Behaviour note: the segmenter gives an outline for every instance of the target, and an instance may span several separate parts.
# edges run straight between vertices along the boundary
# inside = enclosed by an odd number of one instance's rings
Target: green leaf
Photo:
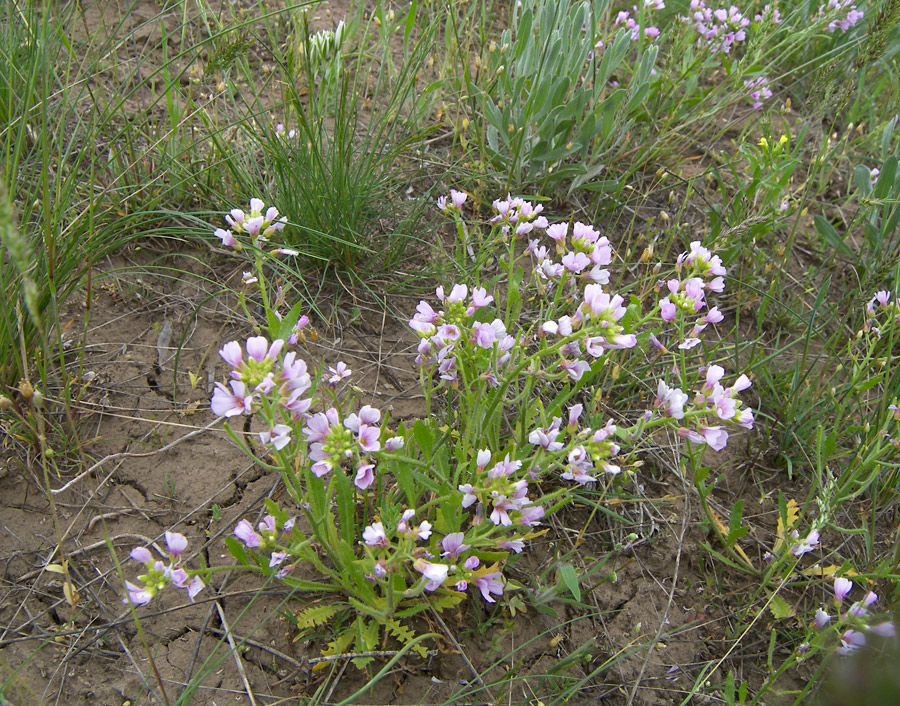
[[[833,249],[842,254],[851,257],[855,256],[852,249],[845,243],[831,224],[819,214],[814,217],[816,229],[828,245]]]
[[[335,614],[340,610],[341,606],[334,604],[329,604],[325,605],[314,605],[294,613],[295,626],[302,631],[328,623]]]
[[[876,184],[874,188],[874,197],[877,199],[883,199],[887,198],[893,187],[898,165],[897,157],[892,155],[885,160],[883,164]]]
[[[393,474],[405,496],[408,507],[416,507],[417,503],[417,496],[412,464],[410,464],[398,459],[391,467]]]
[[[246,566],[250,566],[251,562],[243,544],[235,538],[230,536],[226,536],[224,541],[229,552],[238,562]]]
[[[269,319],[270,332],[274,338],[287,339],[291,334],[293,328],[299,319],[303,308],[306,304],[302,300],[297,302],[283,318],[279,321],[273,316],[276,322],[276,328],[272,329],[272,321]]]
[[[791,606],[779,595],[774,595],[770,601],[769,608],[773,616],[777,620],[782,620],[794,616],[795,612]]]
[[[853,171],[853,181],[861,196],[867,196],[872,193],[872,174],[869,170],[869,168],[862,164],[859,164]]]
[[[413,435],[417,445],[422,455],[423,460],[430,461],[433,455],[433,451],[434,445],[432,431],[422,420],[417,420],[413,427]]]
[[[574,567],[570,564],[564,564],[559,566],[558,571],[559,582],[567,588],[576,601],[581,602],[581,593],[578,575]]]

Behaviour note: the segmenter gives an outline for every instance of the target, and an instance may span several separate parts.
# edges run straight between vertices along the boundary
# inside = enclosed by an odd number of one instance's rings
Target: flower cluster
[[[374,462],[370,455],[381,450],[381,411],[366,404],[359,410],[359,414],[352,413],[341,420],[339,412],[333,407],[308,419],[303,431],[309,445],[309,457],[313,462],[310,470],[318,477],[322,477],[336,467],[346,464],[355,469],[354,485],[363,490],[369,487],[374,480]],[[385,449],[392,451],[402,447],[404,441],[400,436],[386,440]]]
[[[544,209],[542,204],[535,205],[519,197],[513,198],[508,194],[506,199],[493,200],[492,207],[495,214],[489,222],[493,226],[500,226],[503,232],[507,233],[512,229],[517,237],[523,237],[536,228],[546,229],[549,224],[545,216],[540,215]]]
[[[698,36],[698,45],[703,46],[714,52],[730,53],[733,47],[746,39],[746,29],[750,24],[750,19],[742,15],[736,6],[732,5],[728,8],[710,8],[701,0],[691,0],[689,8],[689,15],[679,18],[683,21],[693,25]]]
[[[863,332],[871,332],[878,338],[881,334],[881,329],[892,324],[900,324],[900,307],[895,296],[892,302],[892,293],[886,290],[880,290],[866,305],[866,320],[863,328]]]
[[[570,408],[566,427],[562,427],[561,417],[554,417],[549,426],[532,430],[528,438],[530,443],[542,449],[544,455],[549,454],[553,460],[564,468],[561,478],[584,485],[597,480],[595,472],[600,471],[609,476],[619,475],[621,469],[610,461],[620,452],[620,447],[612,439],[616,431],[616,426],[610,419],[604,426],[597,429],[585,428],[578,429],[578,422],[583,410],[582,404],[575,404]],[[535,465],[531,473],[536,473],[540,466]],[[567,432],[569,437],[568,443],[563,443]]]
[[[496,602],[492,595],[502,595],[504,588],[503,577],[496,564],[489,567],[482,567],[480,559],[473,554],[465,556],[473,546],[465,543],[465,534],[461,532],[448,533],[439,542],[441,562],[426,548],[416,543],[429,540],[432,535],[432,525],[425,520],[415,524],[411,522],[417,511],[413,509],[406,509],[395,525],[386,527],[383,521],[377,521],[365,528],[361,544],[366,548],[367,564],[370,568],[367,578],[375,583],[381,581],[409,562],[421,576],[419,586],[406,591],[410,596],[421,590],[433,592],[448,584],[457,591],[466,592],[470,583],[479,590],[486,601],[492,603]]]
[[[827,20],[828,24],[826,28],[827,32],[832,33],[839,29],[845,32],[858,23],[864,16],[864,11],[858,9],[856,4],[851,0],[830,0],[826,5],[821,5],[818,10],[817,16],[823,21]]]
[[[720,293],[724,291],[724,277],[727,273],[718,255],[713,255],[697,241],[690,243],[690,251],[680,254],[676,263],[676,271],[681,278],[673,278],[657,284],[657,290],[665,290],[666,294],[659,302],[661,318],[666,322],[673,322],[677,319],[686,321],[688,317],[698,314],[707,307],[706,292]],[[713,306],[704,314],[697,317],[687,337],[678,344],[680,349],[690,349],[700,343],[699,334],[710,324],[720,323],[724,317],[717,307]]]
[[[751,79],[745,79],[744,84],[745,90],[749,91],[748,95],[751,105],[754,110],[759,110],[764,106],[764,101],[772,97],[773,93],[768,86],[768,79],[762,75]]]
[[[528,526],[536,524],[544,515],[543,507],[535,505],[528,497],[528,481],[524,478],[517,478],[523,462],[511,460],[509,454],[485,473],[484,470],[491,459],[491,451],[482,449],[478,454],[476,471],[472,478],[472,482],[459,485],[458,489],[463,495],[461,502],[463,508],[475,507],[475,524],[480,524],[488,507],[490,511],[489,519],[496,526],[510,527],[514,524]]]
[[[866,635],[871,634],[886,638],[893,638],[897,633],[892,621],[870,616],[869,609],[878,599],[877,594],[870,590],[861,601],[856,601],[841,615],[840,608],[844,600],[854,587],[852,581],[843,577],[837,577],[834,582],[835,605],[838,609],[837,617],[840,643],[836,650],[840,655],[847,655],[866,645],[867,641]],[[825,609],[821,607],[817,609],[814,621],[814,628],[820,631],[830,624],[832,618]]]
[[[534,272],[542,280],[556,282],[563,286],[567,281],[573,290],[580,283],[592,282],[606,285],[609,281],[609,271],[603,268],[612,262],[612,249],[608,239],[590,225],[579,222],[574,222],[571,237],[568,236],[569,223],[562,222],[547,225],[544,231],[546,236],[554,241],[556,254],[560,259],[554,261],[547,246],[541,244],[537,238],[529,240],[527,251],[535,262]]]
[[[615,21],[616,26],[622,25],[627,29],[631,29],[631,37],[632,41],[638,41],[642,35],[648,38],[653,39],[657,38],[661,32],[657,26],[646,26],[642,28],[635,18],[641,13],[637,6],[633,6],[631,12],[624,10],[618,12]],[[663,0],[644,0],[643,5],[644,9],[664,9],[665,5]]]
[[[293,566],[284,562],[291,556],[286,548],[279,544],[279,534],[283,531],[288,539],[295,523],[294,519],[281,520],[270,514],[264,517],[255,530],[250,522],[245,519],[240,520],[232,533],[244,546],[261,566],[266,566],[271,569],[280,567],[276,574],[276,578],[283,578],[292,570]]]
[[[257,410],[262,396],[278,405],[294,421],[304,418],[312,402],[304,396],[311,387],[311,381],[306,363],[292,351],[280,356],[285,344],[284,340],[278,339],[269,344],[265,336],[247,338],[245,346],[247,357],[238,341],[228,342],[219,352],[222,359],[232,367],[230,384],[231,390],[218,382],[211,401],[211,410],[218,416],[228,417],[251,414]],[[277,424],[270,430],[261,434],[262,443],[270,443],[279,450],[289,443],[290,426]]]
[[[761,12],[755,15],[754,20],[759,23],[769,21],[775,24],[780,24],[783,19],[779,9],[767,3]]]
[[[476,356],[489,356],[492,364],[485,377],[491,385],[496,384],[498,370],[510,360],[510,352],[515,344],[515,338],[507,333],[505,325],[498,317],[489,322],[475,320],[475,313],[494,302],[494,298],[482,287],[474,288],[470,297],[467,285],[454,284],[448,296],[441,285],[436,290],[436,297],[445,307],[436,311],[423,299],[417,307],[417,312],[408,323],[420,338],[416,362],[423,366],[436,366],[441,379],[456,384],[458,371],[458,354],[465,350]]]
[[[723,387],[721,381],[725,372],[721,366],[709,365],[706,369],[705,383],[696,392],[689,408],[684,409],[690,397],[679,388],[670,388],[663,380],[659,381],[654,407],[657,414],[679,420],[690,420],[695,428],[681,426],[678,430],[679,435],[698,445],[706,444],[716,451],[721,451],[727,444],[729,434],[723,424],[734,425],[749,429],[753,429],[754,417],[751,409],[744,406],[737,394],[750,387],[752,381],[742,373],[730,387]],[[645,418],[652,418],[653,410]]]
[[[252,198],[249,203],[250,209],[248,214],[239,209],[232,209],[225,219],[230,229],[217,228],[215,234],[222,242],[224,246],[241,249],[242,245],[236,236],[243,235],[249,236],[251,243],[255,246],[263,242],[267,242],[274,234],[283,229],[288,220],[286,216],[279,217],[278,210],[274,207],[266,208],[264,202],[257,198]],[[297,255],[296,251],[281,248],[275,251],[276,254]]]
[[[181,556],[187,548],[187,540],[183,534],[166,531],[165,537],[168,553],[162,555],[169,563],[156,559],[147,547],[135,547],[130,554],[130,558],[144,565],[145,572],[137,577],[138,584],[126,580],[125,585],[129,595],[122,601],[134,605],[143,605],[149,603],[159,591],[163,590],[170,583],[177,587],[186,589],[189,599],[193,602],[194,598],[205,585],[198,575],[191,577],[181,564]]]
[[[463,204],[467,198],[467,194],[453,189],[451,188],[449,202],[447,196],[442,196],[437,199],[437,205],[440,210],[445,212],[450,211],[460,211]]]

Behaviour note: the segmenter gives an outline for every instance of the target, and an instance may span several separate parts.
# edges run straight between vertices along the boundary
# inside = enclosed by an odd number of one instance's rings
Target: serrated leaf
[[[331,657],[346,654],[348,649],[354,638],[354,632],[347,630],[338,635],[334,641],[328,642],[321,652],[322,657]],[[329,667],[330,663],[327,661],[316,663],[312,668],[313,672]]]
[[[408,627],[397,620],[392,620],[385,621],[384,626],[389,634],[405,645],[410,644],[416,638],[416,634]],[[427,651],[423,644],[419,643],[411,648],[423,658],[427,656]]]
[[[780,620],[792,617],[796,614],[794,610],[784,599],[777,595],[774,595],[771,600],[769,606],[770,611],[776,620]]]
[[[340,610],[340,606],[332,604],[327,605],[321,605],[311,606],[303,610],[294,613],[294,617],[297,628],[302,631],[328,623],[335,614]],[[299,636],[294,640],[299,639]]]

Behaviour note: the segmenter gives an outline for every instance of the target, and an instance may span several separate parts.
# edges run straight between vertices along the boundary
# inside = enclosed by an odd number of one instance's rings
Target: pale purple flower
[[[873,625],[868,628],[871,633],[884,638],[892,638],[896,636],[896,630],[894,625],[890,620],[876,625]]]
[[[829,622],[831,618],[826,611],[821,608],[817,608],[815,615],[814,623],[816,630],[822,630]]]
[[[401,436],[395,436],[390,438],[385,441],[384,447],[386,451],[395,451],[399,450],[403,448],[405,444],[405,439]]]
[[[287,556],[287,551],[276,551],[271,554],[268,566],[271,568],[278,566],[283,563]]]
[[[376,546],[387,547],[389,544],[382,522],[376,522],[371,525],[366,527],[363,532],[363,542],[369,546]]]
[[[504,586],[502,580],[502,574],[499,572],[492,572],[476,578],[474,580],[475,585],[480,591],[485,600],[490,603],[496,603],[495,599],[491,597],[491,594],[502,595]]]
[[[545,512],[543,507],[539,505],[528,505],[520,509],[520,517],[518,518],[518,522],[523,525],[530,526],[540,524],[539,520],[544,517]]]
[[[235,527],[233,534],[249,548],[255,548],[261,546],[263,539],[253,528],[249,521],[242,519]]]
[[[843,633],[840,638],[841,646],[836,650],[838,654],[847,655],[854,651],[866,645],[866,639],[864,633],[850,629]]]
[[[521,553],[524,548],[524,541],[521,539],[515,539],[511,540],[500,540],[497,545],[502,548],[510,550],[516,553]]]
[[[231,380],[229,383],[233,391],[229,391],[223,384],[217,382],[215,391],[211,400],[211,411],[217,416],[231,417],[243,414],[249,415],[252,411],[253,394],[246,394],[246,389],[244,383],[238,380]]]
[[[791,551],[795,556],[799,557],[806,553],[811,552],[819,543],[819,534],[818,530],[814,529],[809,532],[808,536],[797,543],[792,547]],[[792,533],[795,539],[799,539],[799,536],[796,530]]]
[[[461,553],[472,547],[463,543],[465,536],[463,532],[455,532],[446,535],[441,541],[441,545],[443,549],[442,557],[448,557],[454,560]]]
[[[165,539],[169,553],[169,554],[173,561],[187,548],[187,540],[185,536],[179,533],[165,531]]]
[[[125,584],[128,594],[127,598],[122,601],[125,602],[129,602],[135,606],[147,604],[152,600],[154,593],[141,586],[138,586],[126,580]]]
[[[334,367],[328,365],[327,372],[323,374],[323,382],[331,386],[338,384],[342,380],[350,376],[352,371],[343,361],[339,361]]]
[[[271,444],[275,450],[281,450],[290,443],[292,427],[284,424],[276,424],[271,430],[260,432],[259,437],[262,444]]]
[[[141,563],[146,565],[153,561],[153,557],[150,551],[144,547],[135,547],[130,554],[130,558]]]
[[[374,481],[374,464],[364,463],[358,466],[354,482],[357,488],[364,490],[368,488]]]
[[[843,600],[852,589],[853,585],[850,580],[842,577],[837,577],[834,582],[834,591],[835,599],[838,604],[842,602]]]
[[[442,564],[432,563],[420,558],[415,561],[414,568],[424,576],[427,582],[424,589],[428,591],[433,591],[440,587],[446,579],[449,572],[449,566]]]
[[[226,230],[218,227],[215,231],[215,236],[219,238],[224,246],[229,247],[239,247],[239,244],[230,230]]]
[[[486,467],[486,465],[490,462],[492,454],[490,449],[482,449],[477,452],[476,461],[477,468],[480,470]]]
[[[189,599],[192,603],[197,594],[204,588],[205,584],[199,576],[194,576],[193,578],[187,586],[187,591]]]
[[[460,505],[464,508],[468,508],[478,500],[473,487],[471,484],[462,484],[458,486],[458,490],[464,494]]]

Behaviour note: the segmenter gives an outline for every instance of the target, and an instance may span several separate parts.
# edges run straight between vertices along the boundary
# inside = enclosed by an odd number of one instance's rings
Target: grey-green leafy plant
[[[485,150],[493,165],[507,177],[507,187],[520,189],[529,185],[541,185],[545,190],[566,182],[570,191],[594,183],[624,144],[623,137],[633,124],[643,100],[647,97],[658,47],[648,45],[640,53],[632,70],[625,59],[634,47],[630,30],[620,29],[610,46],[595,50],[600,19],[607,8],[608,0],[560,1],[528,0],[513,5],[511,26],[502,33],[499,47],[489,53],[489,69],[472,88],[479,99],[484,121]],[[614,77],[628,75],[626,88],[612,83]]]

